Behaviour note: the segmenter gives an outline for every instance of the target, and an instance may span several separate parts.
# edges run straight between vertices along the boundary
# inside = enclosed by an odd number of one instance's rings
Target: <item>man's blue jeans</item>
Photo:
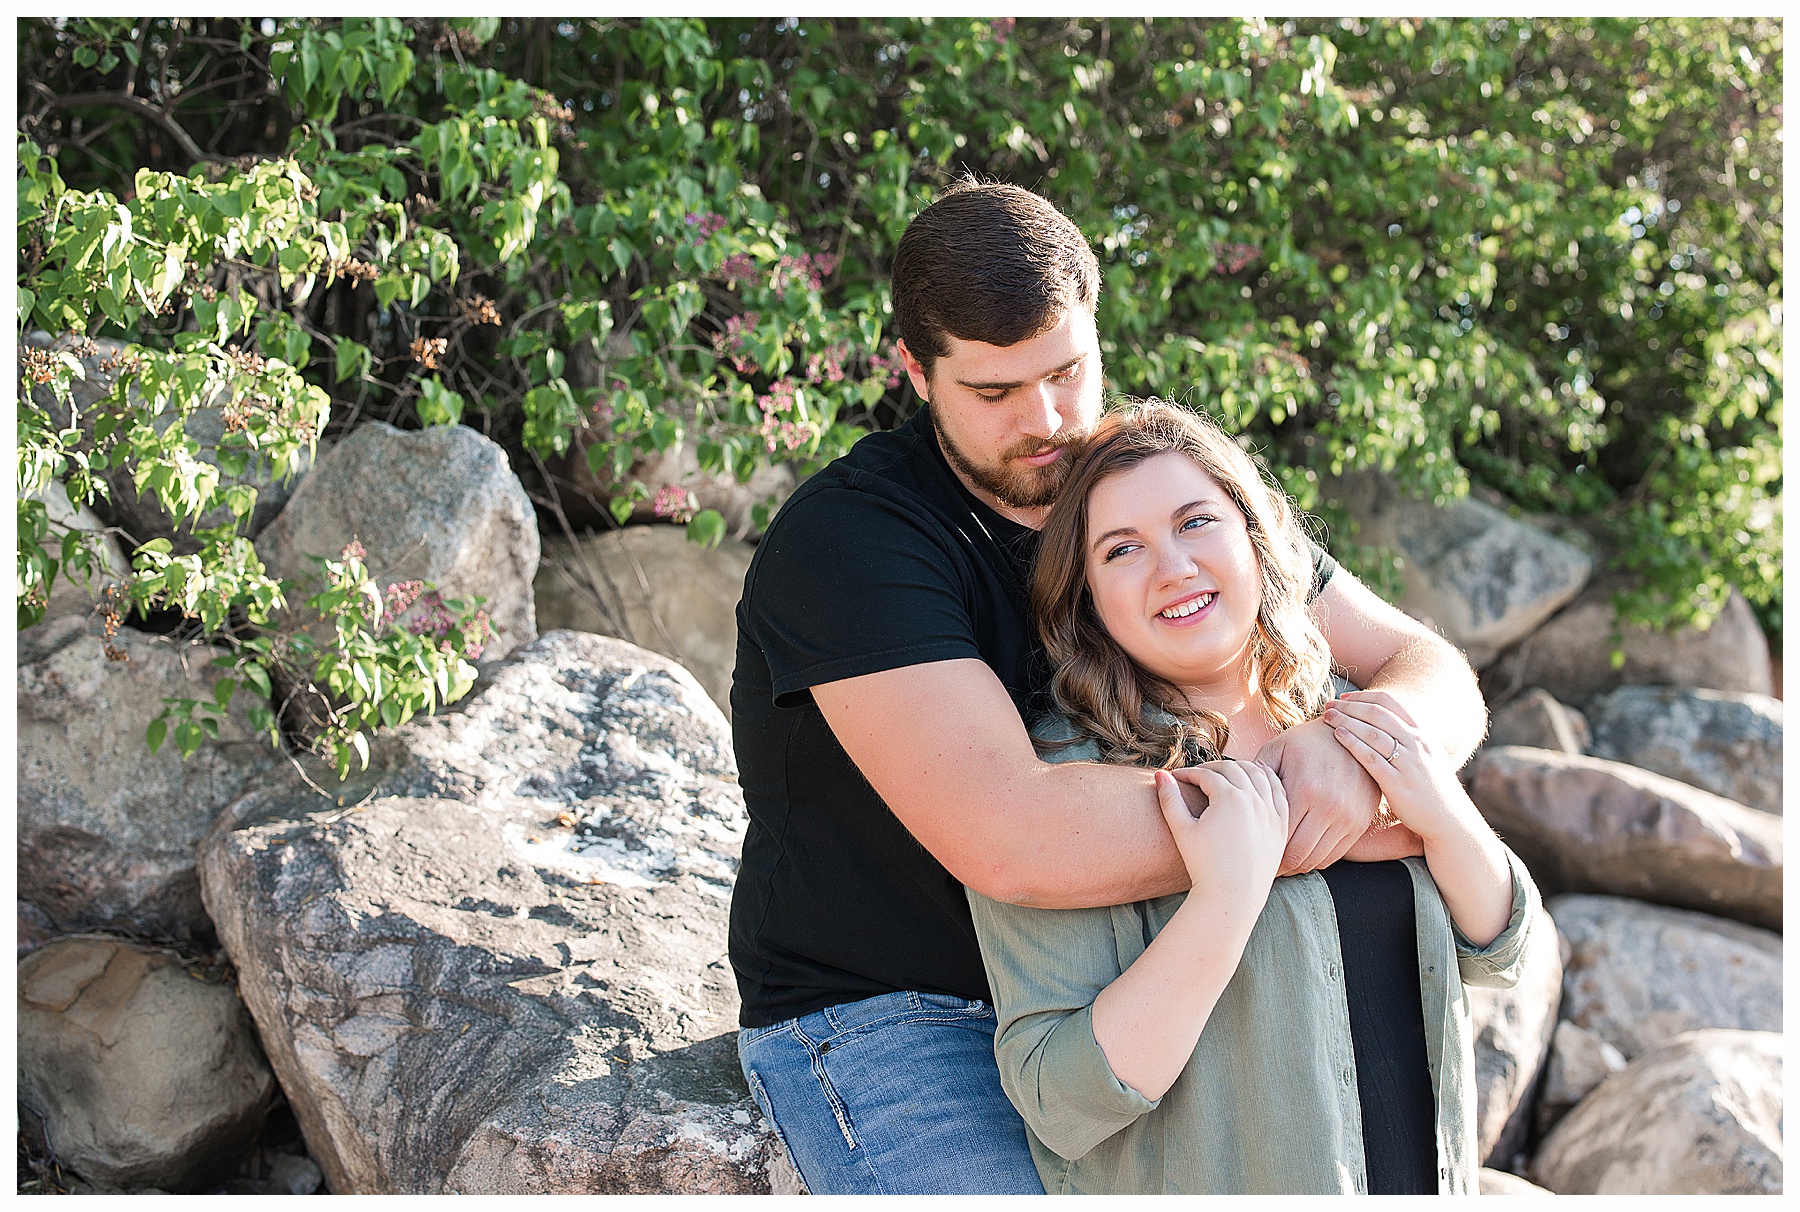
[[[767,1027],[744,1029],[739,1034],[740,1063],[755,1100],[781,1138],[809,1190],[815,1194],[1043,1193],[1030,1155],[1023,1122],[1002,1091],[993,1051],[996,1015],[987,1003],[940,995],[898,992],[834,1007]]]

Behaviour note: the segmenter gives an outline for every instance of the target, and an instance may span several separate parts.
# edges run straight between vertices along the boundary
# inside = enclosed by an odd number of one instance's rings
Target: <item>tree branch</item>
[[[152,121],[170,135],[193,161],[225,162],[224,158],[205,152],[184,128],[163,108],[142,98],[122,92],[107,91],[61,95],[47,97],[51,109],[69,109],[98,106],[109,106],[121,109]]]

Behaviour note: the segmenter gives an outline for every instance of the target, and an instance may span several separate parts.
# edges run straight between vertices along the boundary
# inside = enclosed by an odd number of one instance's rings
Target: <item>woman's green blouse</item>
[[[1115,1077],[1092,1031],[1092,1003],[1145,949],[1183,902],[1185,893],[1122,906],[1069,910],[1026,908],[967,893],[998,1014],[996,1050],[1003,1087],[1026,1121],[1032,1153],[1048,1193],[1364,1193],[1367,1185],[1354,1058],[1333,900],[1322,876],[1311,873],[1276,879],[1237,970],[1215,1007],[1182,1074],[1160,1100],[1148,1100]],[[1412,877],[1426,1040],[1435,1104],[1440,1193],[1477,1192],[1473,1047],[1465,985],[1511,987],[1535,933],[1549,928],[1531,875],[1509,849],[1513,893],[1511,917],[1502,935],[1481,949],[1456,932],[1423,859],[1405,859]],[[1049,760],[1092,760],[1098,754],[1090,744],[1054,753]]]

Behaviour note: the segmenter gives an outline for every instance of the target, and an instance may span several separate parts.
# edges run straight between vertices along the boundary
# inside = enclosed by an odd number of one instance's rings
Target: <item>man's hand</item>
[[[1289,818],[1290,834],[1279,872],[1283,876],[1320,869],[1342,858],[1375,822],[1382,796],[1374,780],[1335,738],[1331,728],[1320,720],[1311,720],[1281,732],[1258,752],[1258,760],[1277,770],[1291,807]]]

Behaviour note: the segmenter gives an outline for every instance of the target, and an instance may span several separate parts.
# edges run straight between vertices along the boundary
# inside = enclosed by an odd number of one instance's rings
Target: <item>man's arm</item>
[[[990,668],[978,659],[958,659],[908,666],[812,687],[813,698],[849,757],[910,833],[958,880],[994,900],[1052,908],[1074,908],[1121,904],[1184,890],[1190,881],[1163,821],[1150,770],[1085,762],[1047,763],[1040,760],[1010,697]]]
[[[1360,689],[1382,689],[1402,700],[1416,719],[1427,720],[1434,739],[1459,767],[1485,736],[1488,716],[1472,669],[1453,646],[1373,593],[1340,568],[1313,604],[1314,616],[1331,647],[1332,659]],[[1416,837],[1401,826],[1370,830],[1380,799],[1379,790],[1320,721],[1311,721],[1284,732],[1259,754],[1279,771],[1295,818],[1281,874],[1315,870],[1347,856],[1364,862],[1422,852]]]

